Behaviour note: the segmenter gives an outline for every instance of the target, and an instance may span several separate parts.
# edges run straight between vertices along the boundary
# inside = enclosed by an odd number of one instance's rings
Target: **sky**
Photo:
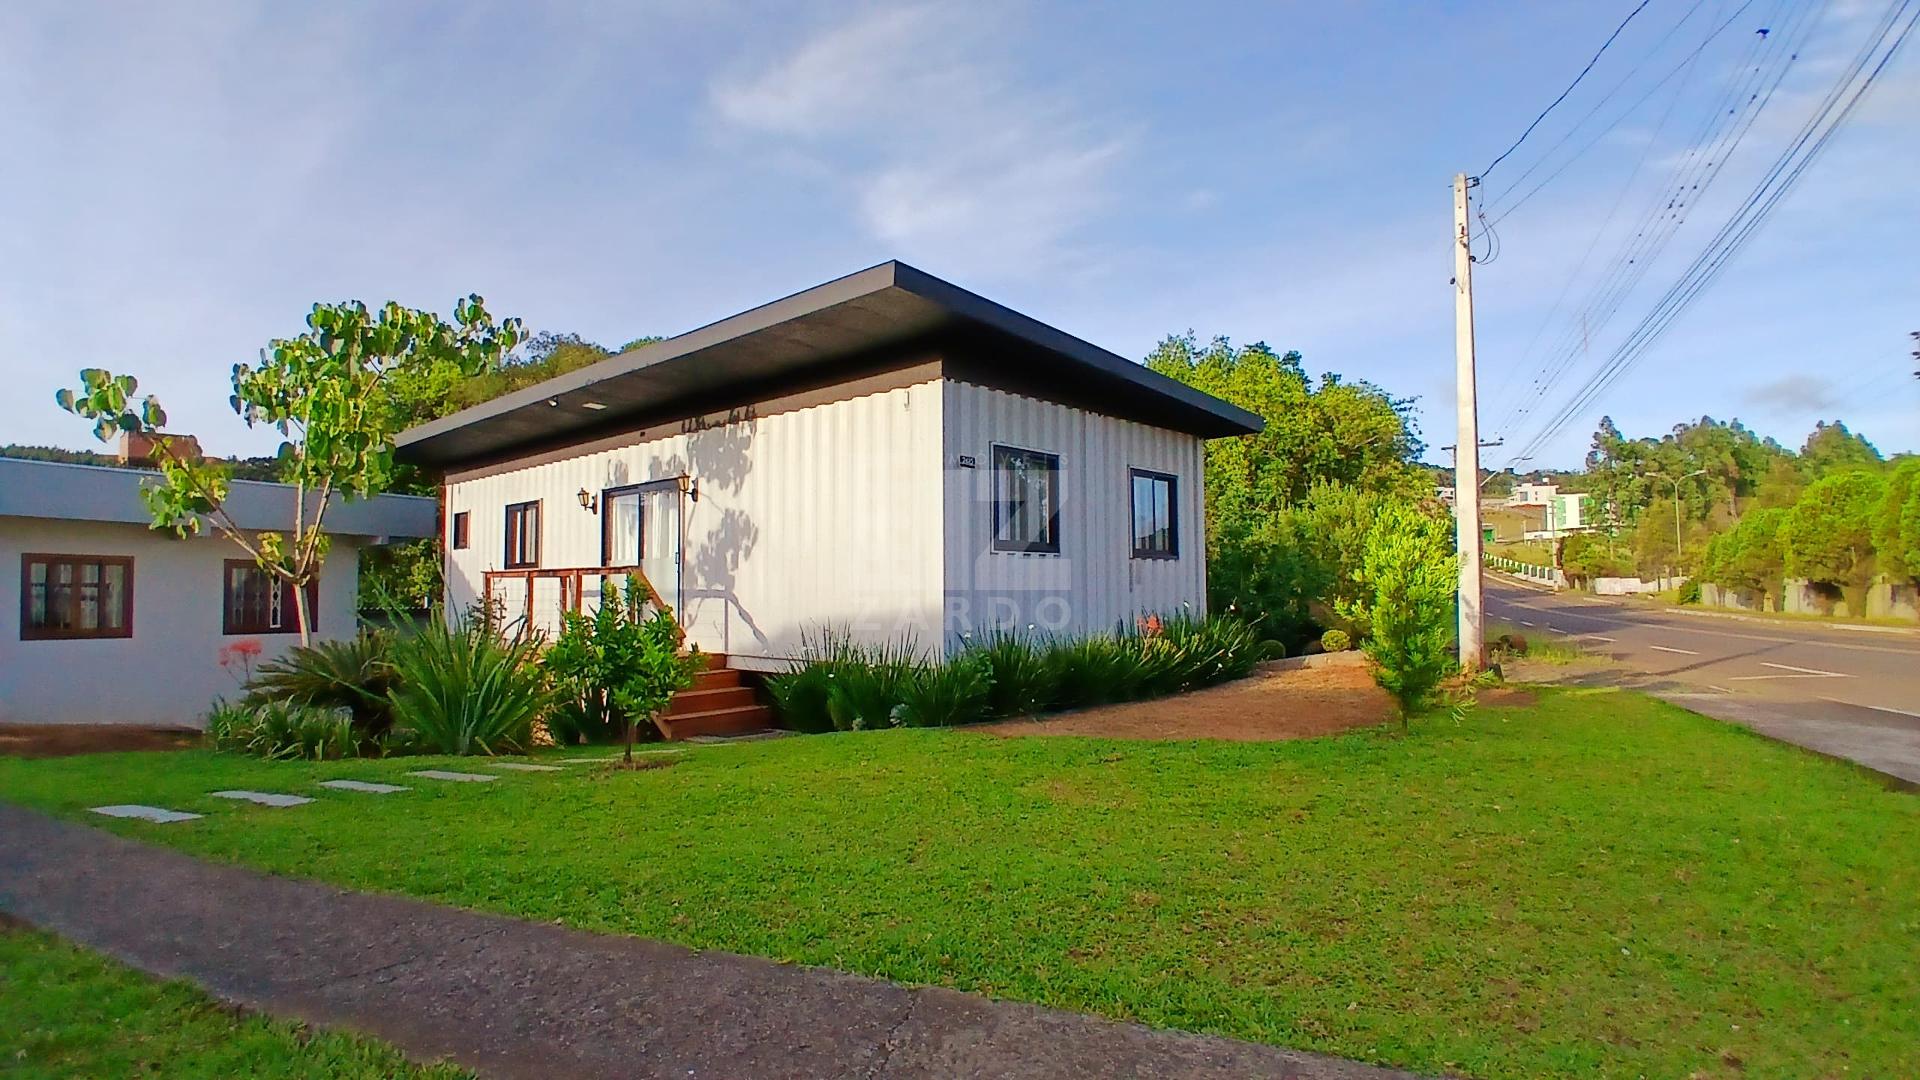
[[[449,311],[456,297],[479,292],[496,314],[612,345],[646,334],[670,335],[894,257],[1133,359],[1185,330],[1301,351],[1307,365],[1413,398],[1431,461],[1454,439],[1451,176],[1481,173],[1586,64],[1633,3],[948,4],[568,3],[93,4],[71,1],[0,6],[0,441],[94,448],[89,425],[52,404],[81,366],[133,373],[213,453],[267,453],[278,438],[246,428],[226,405],[230,367],[300,329],[313,301],[353,298]],[[1650,0],[1570,97],[1474,193],[1554,178],[1496,224],[1499,251],[1475,271],[1483,437],[1508,440],[1487,462],[1502,465],[1618,343],[1783,149],[1886,6],[1881,0],[1719,0]],[[1920,328],[1920,44],[1909,44],[1845,128],[1725,271],[1621,379],[1544,443],[1523,468],[1577,465],[1603,413],[1630,435],[1657,435],[1700,415],[1739,420],[1796,448],[1818,419],[1842,419],[1888,453],[1920,450],[1920,395],[1908,333]],[[1772,41],[1796,44],[1777,92],[1611,320],[1592,302],[1642,203],[1687,167],[1691,142]],[[1544,363],[1564,356],[1564,376],[1524,415]]]

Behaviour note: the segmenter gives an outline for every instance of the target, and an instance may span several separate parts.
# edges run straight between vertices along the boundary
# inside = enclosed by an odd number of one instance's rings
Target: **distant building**
[[[1510,508],[1540,508],[1542,522],[1535,530],[1528,532],[1524,539],[1555,539],[1570,532],[1588,531],[1595,526],[1587,510],[1591,497],[1586,493],[1559,491],[1558,485],[1541,482],[1523,482],[1516,485],[1506,504]]]

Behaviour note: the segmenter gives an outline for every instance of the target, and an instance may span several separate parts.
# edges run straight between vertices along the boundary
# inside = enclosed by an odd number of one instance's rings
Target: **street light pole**
[[[1682,480],[1705,474],[1707,470],[1703,467],[1684,474],[1677,479],[1656,471],[1642,474],[1649,478],[1668,479],[1673,487],[1675,514],[1675,531],[1676,545],[1673,560],[1674,570],[1678,569],[1683,541],[1682,536],[1682,524],[1679,485]]]

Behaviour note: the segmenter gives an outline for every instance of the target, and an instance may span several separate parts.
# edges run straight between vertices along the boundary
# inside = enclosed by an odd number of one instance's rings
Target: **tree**
[[[1854,469],[1878,469],[1883,463],[1882,455],[1868,440],[1850,431],[1844,423],[1837,421],[1830,424],[1819,421],[1800,452],[1801,467],[1809,480],[1816,480],[1834,473]]]
[[[1734,588],[1758,591],[1774,599],[1777,607],[1787,571],[1781,533],[1789,512],[1781,508],[1762,508],[1748,511],[1733,528],[1715,537],[1709,546],[1703,576],[1716,583]]]
[[[1900,460],[1887,478],[1885,493],[1873,517],[1872,534],[1879,568],[1891,578],[1920,581],[1920,458],[1908,457]]]
[[[1885,492],[1885,480],[1875,473],[1860,469],[1830,475],[1812,484],[1787,515],[1780,535],[1787,574],[1842,592],[1853,614],[1864,612],[1864,594],[1873,577],[1873,521]]]
[[[1352,535],[1349,548],[1320,535],[1332,519],[1311,520],[1310,505],[1323,505],[1330,514],[1341,490],[1408,498],[1432,495],[1432,473],[1413,463],[1423,449],[1410,419],[1411,399],[1397,399],[1369,383],[1345,381],[1331,372],[1310,380],[1297,352],[1278,354],[1263,343],[1238,348],[1222,337],[1203,345],[1190,333],[1165,339],[1145,361],[1150,368],[1260,415],[1266,423],[1262,433],[1210,442],[1205,456],[1209,591],[1211,607],[1265,621],[1266,632],[1293,645],[1313,634],[1314,607],[1328,597],[1343,562],[1326,556],[1343,551],[1346,563],[1358,559],[1363,532]]]
[[[232,369],[230,405],[250,426],[269,425],[282,435],[277,478],[295,488],[290,530],[249,533],[226,510],[233,466],[179,454],[162,430],[167,418],[156,396],[136,397],[137,380],[96,368],[82,370],[80,387],[57,392],[60,407],[95,422],[95,435],[103,441],[120,431],[154,436],[162,481],[141,489],[155,528],[193,536],[209,526],[245,550],[261,570],[293,592],[302,645],[311,642],[306,586],[316,578],[328,552],[323,520],[335,496],[351,500],[385,491],[394,479],[393,438],[411,419],[393,385],[479,374],[494,367],[522,339],[519,319],[495,323],[479,296],[456,302],[453,323],[391,302],[373,313],[360,301],[313,306],[303,334],[270,342],[256,365],[238,364]]]
[[[1369,595],[1366,612],[1348,605],[1349,618],[1368,620],[1372,630],[1363,647],[1375,664],[1375,679],[1400,703],[1404,728],[1411,713],[1423,705],[1442,679],[1454,669],[1452,651],[1458,567],[1450,521],[1404,502],[1389,505],[1372,525],[1355,582]]]

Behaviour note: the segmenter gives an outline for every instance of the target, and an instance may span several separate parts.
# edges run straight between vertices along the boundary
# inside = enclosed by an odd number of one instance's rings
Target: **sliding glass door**
[[[680,488],[678,479],[607,490],[602,494],[601,507],[604,522],[603,565],[613,567],[637,566],[666,602],[678,609],[680,602],[682,558]]]

